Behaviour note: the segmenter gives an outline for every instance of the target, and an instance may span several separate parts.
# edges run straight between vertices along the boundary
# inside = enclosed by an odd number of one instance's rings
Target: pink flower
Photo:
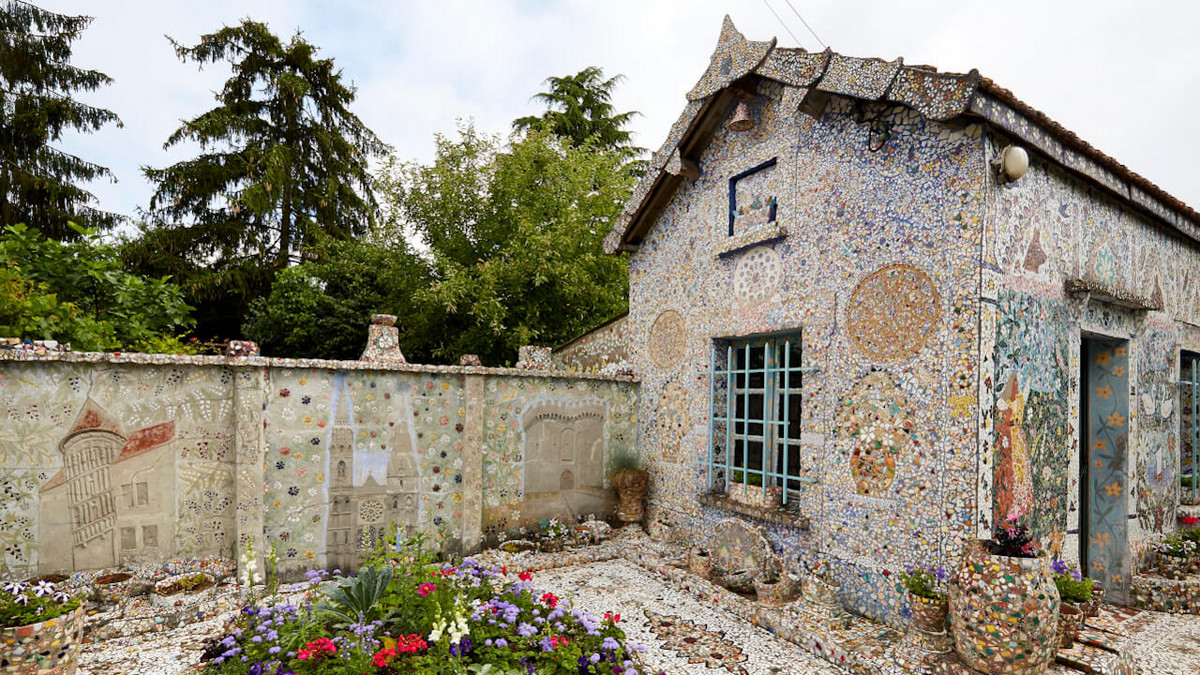
[[[1016,504],[1013,504],[1008,513],[1005,519],[1009,522],[1015,522],[1022,517],[1023,513],[1022,509]]]
[[[428,596],[432,592],[436,590],[436,585],[431,583],[422,583],[418,588],[417,593],[422,596]]]

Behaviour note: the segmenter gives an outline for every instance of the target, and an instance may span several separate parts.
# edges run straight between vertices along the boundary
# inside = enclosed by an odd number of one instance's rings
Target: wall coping
[[[233,357],[213,355],[180,355],[113,352],[69,352],[47,351],[40,353],[34,350],[16,349],[1,349],[0,362],[23,362],[105,363],[137,365],[168,365],[217,366],[239,368],[282,368],[403,372],[493,376],[508,376],[595,380],[631,383],[637,383],[639,379],[630,375],[607,375],[549,369],[527,369],[496,367],[417,364],[368,361],[260,357]]]

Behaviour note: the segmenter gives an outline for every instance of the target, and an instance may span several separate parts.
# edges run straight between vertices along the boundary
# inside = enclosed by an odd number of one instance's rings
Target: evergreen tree
[[[93,19],[85,16],[67,16],[49,12],[19,0],[1,0],[0,5],[0,225],[23,223],[61,241],[76,239],[79,231],[68,226],[69,221],[92,228],[110,228],[120,217],[92,208],[95,197],[77,184],[112,175],[107,169],[52,147],[67,130],[92,132],[109,123],[121,124],[114,112],[82,103],[71,98],[78,91],[93,91],[113,80],[98,71],[80,69],[70,64],[72,45]]]
[[[631,133],[623,128],[639,113],[635,111],[616,113],[611,101],[613,89],[624,78],[620,75],[605,79],[602,68],[591,66],[572,76],[546,78],[545,83],[549,85],[549,91],[538,93],[533,98],[546,104],[547,110],[543,115],[522,117],[513,122],[514,129],[521,130],[541,127],[579,147],[590,140],[594,147],[617,151],[630,158],[639,154],[644,150],[632,145]]]
[[[129,259],[146,272],[175,274],[198,307],[199,333],[231,336],[237,332],[250,299],[266,296],[276,272],[299,260],[299,252],[320,233],[339,240],[365,233],[375,221],[377,209],[367,163],[388,148],[348,109],[356,94],[330,59],[318,59],[317,49],[298,34],[285,44],[262,23],[247,21],[205,36],[192,48],[171,40],[180,59],[201,64],[229,62],[234,72],[217,95],[218,106],[186,122],[167,139],[165,148],[190,141],[200,146],[201,155],[162,169],[144,168],[146,176],[157,185],[149,207],[154,221],[128,253]]]

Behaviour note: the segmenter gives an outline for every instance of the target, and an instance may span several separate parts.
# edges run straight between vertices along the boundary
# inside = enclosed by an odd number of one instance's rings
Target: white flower
[[[23,606],[28,604],[29,599],[28,595],[21,594],[15,596],[14,601],[15,603]]]
[[[14,582],[8,582],[3,585],[3,589],[14,596],[23,594],[27,586],[22,582],[12,581]]]
[[[44,580],[38,582],[33,589],[34,592],[37,597],[42,597],[54,593],[56,589],[52,583]]]
[[[53,596],[56,601],[60,603],[67,603],[71,598],[71,596],[65,592],[61,591],[57,591]]]

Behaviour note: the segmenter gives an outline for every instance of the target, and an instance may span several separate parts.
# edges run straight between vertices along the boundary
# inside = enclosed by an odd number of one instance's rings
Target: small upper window
[[[777,158],[773,158],[734,176],[729,180],[729,220],[728,233],[731,237],[754,231],[776,221],[778,210],[777,196],[779,192],[776,182],[777,174]]]

